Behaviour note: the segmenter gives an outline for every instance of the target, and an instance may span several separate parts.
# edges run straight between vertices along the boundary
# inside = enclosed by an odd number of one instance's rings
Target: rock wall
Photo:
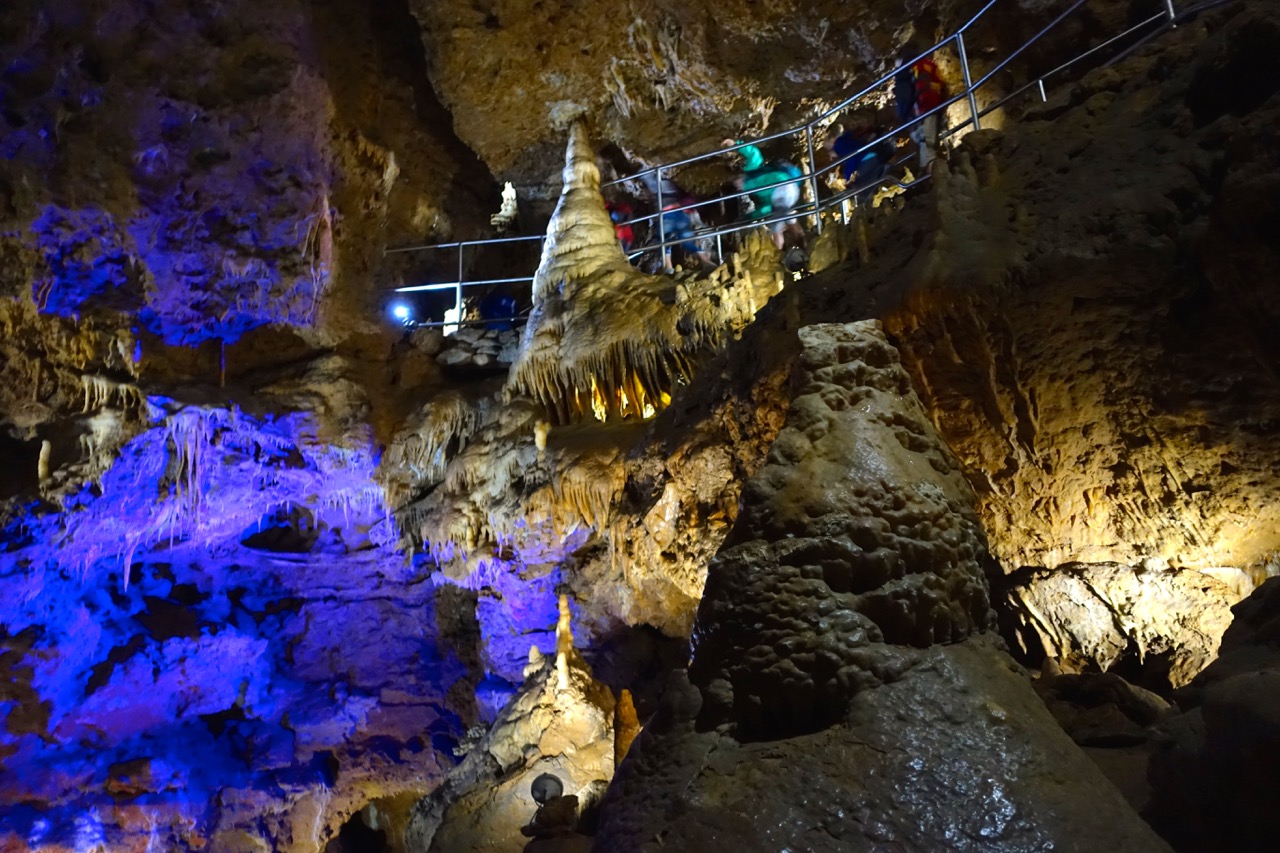
[[[777,288],[777,254],[756,242],[716,278],[644,276],[624,263],[599,200],[597,167],[579,138],[539,288],[539,310],[510,378],[429,338],[399,340],[378,325],[382,286],[429,275],[433,261],[380,254],[385,245],[464,235],[498,205],[488,178],[424,83],[428,69],[489,168],[546,183],[569,121],[583,116],[648,157],[815,110],[857,62],[875,66],[909,35],[935,25],[925,6],[881,18],[823,4],[598,13],[586,2],[540,14],[520,2],[465,9],[422,3],[410,5],[319,2],[156,9],[124,0],[96,5],[13,3],[0,12],[0,423],[3,429],[0,669],[1,844],[20,850],[101,843],[122,848],[318,850],[358,810],[369,828],[405,821],[408,803],[440,779],[465,728],[497,716],[523,678],[529,644],[551,651],[556,594],[566,590],[594,661],[643,623],[678,639],[689,633],[710,558],[733,526],[699,624],[692,688],[676,684],[621,780],[606,837],[625,844],[776,845],[763,820],[810,845],[1149,845],[1148,837],[1051,726],[1006,658],[974,633],[990,624],[981,524],[1006,570],[1025,565],[1058,612],[1041,636],[1050,654],[1101,667],[1136,651],[1173,654],[1182,680],[1212,656],[1226,601],[1246,589],[1201,578],[1261,577],[1276,567],[1275,306],[1265,286],[1276,278],[1276,12],[1235,6],[1201,18],[1123,63],[1063,85],[1006,131],[970,134],[924,193],[862,221],[864,254],[806,281],[751,322]],[[1225,736],[1238,696],[1203,703],[1233,758],[1220,762],[1187,745],[1181,768],[1229,779],[1247,748]],[[1105,573],[1108,588],[1085,618],[1150,616],[1086,636],[1063,591]],[[820,344],[815,323],[880,316],[910,380],[882,340]],[[788,383],[802,325],[807,348],[795,401]],[[909,399],[911,386],[956,458],[941,449]],[[1062,805],[1052,791],[1069,786],[1094,793]],[[883,779],[901,781],[901,802],[884,794]],[[825,488],[855,470],[860,486]],[[957,472],[977,491],[976,515]]]
[[[914,289],[885,310],[886,323],[933,419],[975,484],[994,554],[1008,567],[1110,562],[1153,567],[1237,567],[1259,577],[1274,570],[1277,547],[1275,437],[1277,389],[1273,336],[1263,331],[1277,325],[1275,302],[1260,295],[1280,266],[1276,251],[1274,169],[1266,153],[1275,143],[1276,76],[1236,74],[1253,61],[1254,40],[1273,39],[1277,27],[1273,9],[1211,15],[1178,28],[1155,48],[1055,91],[1045,105],[1029,108],[1008,134],[972,134],[937,181],[936,206],[926,224],[924,245],[898,272]],[[1208,91],[1246,77],[1248,96],[1218,98]],[[888,241],[912,240],[905,221],[880,246],[896,263],[903,255]]]
[[[487,172],[451,133],[425,76],[407,9],[345,2],[179,5],[116,1],[6,4],[0,14],[0,427],[2,521],[0,647],[7,687],[0,708],[0,847],[14,850],[104,845],[112,849],[321,849],[349,816],[376,799],[386,811],[443,775],[458,737],[477,720],[478,652],[436,626],[436,592],[397,548],[377,481],[378,433],[415,405],[412,396],[442,382],[436,365],[403,352],[389,368],[396,331],[382,324],[384,287],[430,271],[422,259],[383,262],[383,247],[476,228],[498,203]],[[443,625],[474,620],[474,603],[444,595]]]
[[[1107,670],[1120,663],[1143,673],[1145,681],[1156,686],[1183,687],[1217,657],[1220,639],[1231,624],[1231,607],[1251,591],[1252,581],[1231,569],[1219,579],[1203,571],[1173,569],[1145,571],[1115,564],[1067,564],[1055,568],[1016,573],[1003,588],[1023,653],[1040,652],[1068,671],[1096,668]]]
[[[724,137],[727,128],[770,127],[770,121],[793,121],[795,106],[813,97],[829,97],[869,62],[892,52],[909,15],[889,4],[785,3],[764,6],[736,1],[707,8],[664,2],[637,7],[591,2],[552,6],[527,0],[502,0],[468,8],[432,0],[415,0],[410,5],[422,27],[433,83],[457,118],[457,131],[501,177],[527,185],[551,184],[548,164],[573,120],[588,119],[599,136],[649,155],[674,155],[695,138],[703,144]]]
[[[1280,654],[1276,653],[1280,582],[1272,578],[1234,608],[1235,620],[1223,638],[1221,656],[1177,697],[1185,712],[1161,725],[1161,743],[1148,771],[1154,795],[1149,812],[1153,824],[1169,837],[1178,839],[1179,849],[1191,851],[1256,848],[1270,843],[1270,816],[1278,804],[1273,779],[1280,746],[1276,709],[1280,699]]]

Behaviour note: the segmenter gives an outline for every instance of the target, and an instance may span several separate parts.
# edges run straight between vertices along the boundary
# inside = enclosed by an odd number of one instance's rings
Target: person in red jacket
[[[927,114],[947,99],[947,88],[939,73],[936,63],[927,54],[912,64],[909,69],[912,88],[905,90],[912,99],[911,110],[915,116],[926,116],[913,127],[911,135],[919,147],[921,173],[928,173],[937,153],[942,111]],[[902,62],[908,62],[916,57],[918,49],[909,46],[903,49],[901,56]],[[895,89],[899,99],[903,97],[905,87],[898,82]],[[904,68],[898,77],[905,78],[908,69]],[[900,102],[899,113],[904,112]]]
[[[611,221],[615,223],[615,233],[625,253],[629,253],[634,242],[634,229],[630,221],[633,215],[633,209],[626,201],[619,200],[606,202],[606,208],[610,215]]]

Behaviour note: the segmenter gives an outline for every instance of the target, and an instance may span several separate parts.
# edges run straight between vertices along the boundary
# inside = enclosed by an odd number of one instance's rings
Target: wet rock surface
[[[1019,850],[1044,846],[1084,850],[1114,845],[1130,849],[1167,849],[1057,727],[1014,663],[980,632],[991,623],[983,574],[985,544],[971,508],[972,495],[927,421],[891,346],[874,323],[803,327],[790,413],[763,469],[749,482],[736,528],[711,566],[695,629],[691,670],[673,676],[662,706],[631,749],[606,797],[594,850],[700,849],[704,848],[850,850],[892,844],[901,849]],[[880,536],[834,550],[805,543],[843,538],[831,526],[845,517],[880,526]],[[877,507],[875,483],[893,482],[896,500]]]

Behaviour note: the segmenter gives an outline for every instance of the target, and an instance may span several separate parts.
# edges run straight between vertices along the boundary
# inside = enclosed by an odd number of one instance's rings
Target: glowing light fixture
[[[391,310],[392,316],[399,321],[406,324],[410,321],[411,315],[411,311],[408,305],[402,302],[392,303]]]

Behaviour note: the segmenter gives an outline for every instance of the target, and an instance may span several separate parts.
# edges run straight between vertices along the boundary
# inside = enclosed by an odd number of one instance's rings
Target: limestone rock
[[[790,415],[763,468],[750,482],[735,530],[713,562],[697,622],[690,675],[674,677],[661,708],[633,746],[605,800],[595,850],[873,850],[888,844],[905,850],[1166,849],[1058,728],[1010,659],[980,635],[991,621],[983,572],[985,546],[967,486],[931,427],[877,323],[804,327]]]
[[[646,158],[663,157],[669,162],[747,127],[763,131],[798,124],[806,102],[833,103],[847,95],[850,77],[869,76],[896,52],[914,16],[923,37],[937,20],[951,20],[952,10],[945,4],[927,3],[909,10],[874,0],[856,5],[828,1],[766,5],[733,0],[710,9],[664,0],[632,10],[594,1],[546,14],[524,0],[506,0],[481,9],[458,7],[440,0],[413,0],[410,6],[421,25],[433,83],[456,117],[459,136],[475,149],[501,178],[514,180],[520,188],[543,185],[561,134],[575,119],[590,123],[602,138],[619,142]]]
[[[1259,579],[1276,570],[1273,555],[1280,547],[1276,467],[1271,460],[1280,416],[1276,363],[1277,302],[1259,290],[1280,271],[1274,227],[1277,169],[1265,153],[1278,142],[1274,76],[1250,77],[1249,98],[1209,96],[1227,68],[1253,67],[1245,55],[1270,55],[1280,45],[1275,7],[1239,7],[1179,27],[1155,48],[1054,90],[1048,104],[1030,107],[1003,133],[961,144],[934,183],[933,208],[916,220],[902,216],[876,247],[884,257],[862,273],[870,289],[890,280],[914,280],[906,296],[885,303],[885,320],[932,418],[972,479],[994,554],[1007,568],[1110,562],[1151,567],[1238,568]],[[1153,151],[1147,168],[1137,169],[1123,152]],[[923,242],[919,252],[907,252],[913,226]]]
[[[413,330],[410,337],[413,346],[428,356],[434,357],[439,354],[444,344],[444,336],[441,329],[424,327]]]
[[[1230,608],[1244,596],[1225,583],[1200,572],[1174,569],[1146,571],[1116,564],[1068,564],[1061,567],[1017,573],[1007,591],[1022,636],[1072,671],[1087,668],[1108,670],[1125,656],[1134,656],[1139,664],[1153,658],[1166,661],[1168,682],[1175,688],[1186,685],[1217,656],[1219,640],[1231,623]],[[1237,572],[1248,587],[1248,578]]]
[[[572,799],[574,824],[579,799],[584,807],[592,805],[613,773],[613,729],[614,699],[611,692],[592,678],[590,669],[572,647],[567,602],[560,603],[559,652],[547,657],[532,648],[523,688],[440,788],[416,804],[406,834],[406,849],[411,852],[468,850],[518,853],[526,845],[521,829],[537,814],[542,815],[541,829],[564,825],[568,816],[543,814],[531,794],[531,783],[542,774],[553,773],[560,781],[567,796],[557,797],[562,812]]]

